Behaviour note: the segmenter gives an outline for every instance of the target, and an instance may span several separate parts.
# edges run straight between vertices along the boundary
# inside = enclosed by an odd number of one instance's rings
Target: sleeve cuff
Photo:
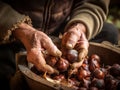
[[[3,39],[0,43],[0,44],[3,43],[1,44],[5,43],[9,43],[13,41],[15,41],[15,39],[12,35],[12,31],[16,30],[17,29],[19,24],[23,23],[27,23],[28,25],[32,26],[32,22],[30,18],[28,17],[30,16],[24,16],[24,18],[16,23],[12,25],[13,26],[9,29],[7,31]]]
[[[78,15],[76,15],[76,16],[71,18],[71,19],[68,23],[65,28],[65,30],[72,24],[77,22],[82,23],[86,26],[86,33],[87,31],[86,36],[88,40],[95,36],[97,31],[99,27],[98,28],[99,24],[99,22],[95,19],[97,18],[92,12],[92,16],[91,14],[90,16],[91,12],[89,14],[88,12],[90,11],[87,11],[87,13],[84,12],[83,14],[83,12]],[[94,25],[95,24],[97,25]]]

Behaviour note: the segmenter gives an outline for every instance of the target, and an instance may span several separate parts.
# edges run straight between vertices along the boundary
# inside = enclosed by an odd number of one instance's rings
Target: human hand
[[[40,31],[38,31],[30,26],[24,23],[22,24],[20,24],[18,29],[13,32],[14,36],[18,39],[21,40],[21,41],[24,45],[27,51],[27,60],[35,65],[35,67],[39,70],[41,70],[50,74],[55,73],[56,73],[56,70],[51,67],[50,65],[46,64],[46,62],[44,56],[42,52],[45,50],[46,51],[50,54],[54,56],[61,56],[61,52],[59,50],[53,43],[51,39],[44,33]]]
[[[79,61],[72,64],[73,69],[74,68],[77,68],[81,66],[84,60],[88,53],[88,50],[89,44],[85,34],[86,32],[85,26],[83,24],[79,23],[78,24],[70,26],[67,30],[67,32],[65,32],[62,39],[62,43],[63,47],[66,47],[67,49],[71,49],[75,48],[79,53],[79,57],[78,55],[79,58]]]

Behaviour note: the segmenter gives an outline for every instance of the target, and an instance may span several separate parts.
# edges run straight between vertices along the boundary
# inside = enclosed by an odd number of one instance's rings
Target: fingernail
[[[58,50],[57,49],[56,54],[57,56],[61,56],[62,54],[62,52]]]
[[[69,49],[73,48],[73,45],[71,44],[67,44],[67,48]]]

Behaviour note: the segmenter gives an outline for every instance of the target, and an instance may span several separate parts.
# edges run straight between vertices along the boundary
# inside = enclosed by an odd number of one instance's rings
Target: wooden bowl
[[[30,89],[31,90],[73,90],[75,89],[64,86],[53,83],[50,82],[34,73],[35,72],[32,72],[30,68],[31,68],[31,65],[27,62],[26,57],[26,52],[21,52],[16,55],[16,56],[18,68],[21,72],[25,78]],[[114,65],[112,64],[116,63],[120,64],[120,48],[116,48],[111,45],[103,44],[94,43],[90,43],[89,52],[88,56],[94,54],[98,54],[100,57],[103,64],[105,65],[109,64],[107,65]]]

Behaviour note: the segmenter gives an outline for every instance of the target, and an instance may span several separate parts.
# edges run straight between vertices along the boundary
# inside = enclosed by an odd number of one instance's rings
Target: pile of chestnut
[[[63,84],[73,88],[76,90],[120,90],[120,65],[116,63],[117,64],[103,66],[103,64],[101,62],[100,56],[96,54],[92,54],[91,56],[87,56],[84,60],[83,64],[78,68],[75,68],[71,69],[71,64],[78,61],[78,52],[76,50],[72,49],[64,52],[62,57],[55,57],[50,55],[46,55],[45,57],[47,64],[48,64],[53,67],[59,71],[59,74],[55,74],[47,75],[54,80],[57,80],[61,82],[61,85],[63,82]]]

